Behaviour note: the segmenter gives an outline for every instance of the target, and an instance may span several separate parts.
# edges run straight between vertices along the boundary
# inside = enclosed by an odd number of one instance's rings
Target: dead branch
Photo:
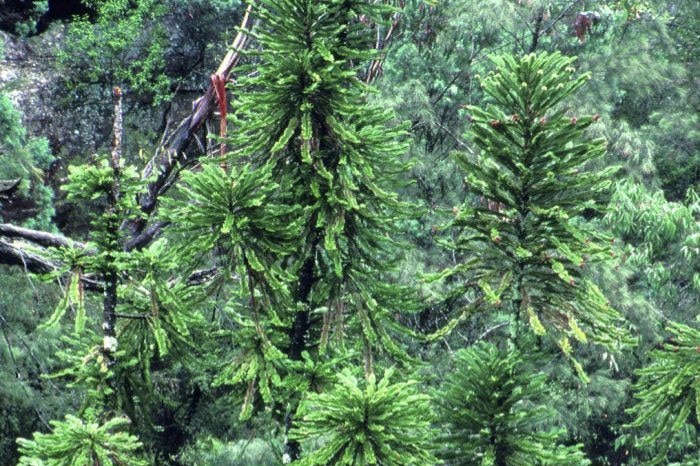
[[[0,235],[9,238],[16,238],[23,239],[44,247],[70,247],[80,249],[86,249],[87,247],[84,243],[74,240],[59,234],[54,234],[42,231],[29,229],[15,226],[10,224],[0,224]]]
[[[395,31],[399,26],[402,13],[398,12],[393,15],[392,22],[382,42],[379,39],[375,47],[378,53],[384,51],[391,40]],[[366,83],[369,84],[377,78],[381,74],[384,60],[386,56],[386,53],[380,53],[370,64],[366,79]],[[403,8],[404,4],[401,1],[399,5]]]
[[[216,100],[216,93],[214,83],[210,82],[207,91],[193,103],[193,108],[191,114],[181,122],[177,128],[169,135],[145,168],[143,174],[143,179],[154,179],[147,184],[146,192],[139,196],[139,205],[146,218],[130,221],[124,225],[130,232],[133,238],[139,236],[146,227],[149,215],[155,210],[159,196],[167,191],[168,181],[177,165],[182,164],[189,161],[185,152],[187,148],[193,139],[195,133],[212,114],[217,107]],[[232,70],[240,61],[240,52],[246,45],[248,38],[248,29],[251,24],[251,12],[254,2],[250,2],[244,16],[237,34],[229,51],[225,56],[215,74],[222,76],[226,81],[229,77]],[[141,243],[141,247],[148,243]]]
[[[29,251],[23,245],[14,243],[0,238],[0,264],[2,264],[21,267],[26,273],[34,273],[44,275],[54,272],[60,269],[61,265],[49,259],[40,253]],[[86,290],[94,291],[103,292],[103,284],[90,275],[82,275],[81,281]]]

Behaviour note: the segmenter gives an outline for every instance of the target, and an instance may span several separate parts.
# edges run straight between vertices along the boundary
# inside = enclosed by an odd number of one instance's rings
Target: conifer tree
[[[65,421],[51,421],[54,431],[48,434],[35,433],[33,440],[19,439],[21,456],[19,466],[103,466],[114,465],[145,466],[149,464],[138,451],[143,446],[136,437],[121,431],[130,421],[121,417],[115,417],[102,424],[95,422],[84,422],[74,416],[68,415]]]
[[[349,307],[356,316],[367,346],[378,346],[389,341],[378,319],[395,296],[390,287],[378,283],[379,272],[388,270],[394,253],[390,237],[395,231],[395,222],[404,208],[391,189],[397,186],[397,176],[407,165],[400,159],[406,148],[402,129],[389,127],[392,114],[367,102],[367,89],[358,78],[359,68],[374,56],[367,22],[381,22],[388,8],[365,1],[290,1],[272,0],[264,2],[257,14],[263,22],[259,40],[263,48],[255,77],[239,82],[242,89],[257,92],[241,92],[234,123],[240,126],[240,135],[233,140],[241,155],[249,156],[258,164],[271,162],[275,179],[287,183],[295,203],[305,209],[305,226],[293,293],[303,309],[295,315],[288,350],[291,359],[299,359],[311,336],[327,338],[329,318],[343,319],[343,307]],[[323,334],[308,335],[311,326],[309,312],[322,306],[326,308]]]
[[[407,167],[401,159],[406,149],[403,129],[390,126],[391,113],[367,102],[368,87],[357,77],[374,55],[371,25],[381,23],[392,10],[384,5],[363,1],[266,0],[255,12],[261,23],[257,38],[261,47],[255,75],[238,81],[233,122],[237,132],[230,145],[237,148],[228,162],[249,159],[257,166],[271,166],[273,182],[283,186],[290,203],[303,211],[303,225],[297,250],[280,264],[293,277],[288,286],[294,306],[288,306],[264,327],[265,335],[251,327],[260,341],[257,360],[244,376],[235,366],[220,383],[237,383],[256,373],[280,385],[280,368],[285,365],[282,355],[290,360],[290,381],[296,381],[295,368],[302,374],[304,355],[316,363],[333,356],[339,348],[360,354],[367,373],[372,373],[377,351],[384,350],[396,357],[404,357],[392,335],[401,330],[390,313],[410,308],[408,292],[387,281],[396,257],[396,221],[408,212],[394,192],[399,174]],[[288,383],[286,426],[289,430],[300,391]],[[290,442],[288,453],[292,459],[300,457],[297,443]],[[260,393],[269,402],[273,398],[265,390]]]
[[[519,59],[508,56],[494,57],[495,71],[482,80],[482,87],[493,103],[485,108],[471,107],[471,139],[478,153],[458,153],[457,161],[466,173],[465,180],[469,196],[463,207],[454,209],[455,218],[450,224],[459,234],[450,245],[461,259],[458,264],[439,275],[461,277],[456,292],[475,297],[452,325],[476,309],[501,308],[512,314],[518,323],[526,319],[535,335],[553,337],[566,355],[571,355],[570,336],[581,343],[591,339],[612,348],[629,339],[621,327],[621,318],[585,273],[589,264],[604,258],[607,252],[606,237],[584,220],[605,208],[614,167],[594,171],[590,164],[605,154],[605,141],[587,139],[584,132],[598,117],[575,115],[575,109],[557,105],[588,81],[588,75],[574,76],[573,59],[561,55],[544,53],[537,55],[531,54]]]
[[[291,434],[295,439],[325,439],[322,447],[306,456],[298,465],[344,465],[349,466],[372,465],[401,466],[436,464],[431,452],[431,445],[434,435],[430,426],[431,418],[429,396],[417,393],[414,381],[403,383],[389,383],[394,370],[387,370],[378,383],[375,374],[370,374],[363,388],[349,371],[345,371],[338,376],[338,382],[330,391],[320,394],[312,394],[305,399],[300,409],[300,419]]]
[[[531,374],[518,350],[500,351],[493,344],[481,343],[466,350],[460,350],[456,357],[456,370],[435,399],[440,409],[440,420],[444,422],[445,434],[441,441],[443,458],[451,465],[468,466],[583,465],[590,464],[581,451],[581,445],[567,446],[559,443],[566,430],[551,427],[556,417],[556,411],[545,405],[547,393],[545,373]]]

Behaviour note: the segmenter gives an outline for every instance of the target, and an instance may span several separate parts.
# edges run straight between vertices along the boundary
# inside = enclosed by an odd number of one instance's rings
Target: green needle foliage
[[[466,350],[461,350],[457,353],[456,370],[435,399],[440,409],[440,419],[446,424],[442,456],[452,466],[521,466],[544,465],[589,465],[580,449],[582,445],[566,446],[558,443],[565,433],[564,429],[551,428],[552,420],[558,413],[544,404],[547,396],[546,373],[533,374],[525,364],[519,352],[515,350],[501,351],[491,344],[481,343]]]
[[[316,439],[322,444],[317,450],[306,455],[304,459],[294,464],[303,465],[345,465],[349,466],[376,465],[390,466],[431,465],[437,463],[431,452],[431,441],[435,437],[430,425],[432,417],[429,404],[430,397],[416,392],[415,381],[390,384],[393,371],[389,369],[378,383],[374,374],[369,376],[364,386],[347,370],[339,374],[337,384],[327,393],[307,395],[300,408],[301,418],[296,427],[290,434],[292,438],[299,440]]]
[[[689,189],[685,202],[668,202],[662,191],[649,189],[641,184],[624,180],[618,183],[611,200],[610,210],[604,219],[612,231],[624,241],[623,259],[625,263],[638,268],[640,272],[636,278],[646,291],[646,295],[652,298],[664,312],[673,313],[673,319],[681,321],[687,316],[692,319],[694,310],[700,306],[700,224],[700,198],[693,188]]]
[[[210,257],[207,253],[215,253],[217,261],[227,273],[221,276],[237,276],[242,278],[241,286],[227,290],[232,296],[226,311],[237,328],[229,333],[235,347],[233,358],[215,379],[215,384],[247,385],[240,418],[246,419],[251,416],[255,393],[259,391],[267,404],[272,402],[272,386],[280,385],[280,372],[287,360],[279,348],[287,345],[288,337],[280,330],[290,323],[289,311],[292,307],[288,285],[290,274],[282,269],[280,260],[296,251],[303,218],[301,209],[283,202],[288,188],[273,181],[270,166],[262,166],[254,170],[248,165],[235,165],[228,173],[216,164],[204,164],[201,172],[183,174],[183,182],[176,199],[169,199],[164,204],[162,216],[172,223],[172,230],[184,236],[176,247],[181,265],[191,268],[210,265],[204,258]]]
[[[639,442],[641,446],[656,444],[659,453],[650,464],[659,464],[665,459],[673,438],[687,422],[692,425],[696,433],[700,433],[700,330],[678,323],[669,323],[668,330],[672,335],[661,349],[653,351],[651,363],[637,372],[640,378],[635,387],[635,397],[639,400],[635,406],[628,411],[636,416],[631,427],[651,426],[653,430],[650,434],[643,436]]]
[[[257,167],[271,167],[271,183],[278,184],[289,197],[284,201],[297,210],[302,227],[294,252],[279,265],[293,277],[288,286],[296,306],[287,306],[276,322],[260,317],[259,343],[267,339],[290,359],[299,363],[305,350],[314,361],[324,351],[338,348],[363,351],[367,370],[372,372],[373,354],[383,349],[398,357],[406,356],[394,340],[401,329],[391,314],[411,307],[409,293],[392,283],[390,276],[395,271],[397,223],[409,211],[394,192],[407,165],[402,159],[407,147],[404,128],[391,126],[392,113],[368,102],[369,87],[359,78],[369,60],[375,57],[372,24],[384,24],[394,10],[384,5],[363,1],[262,0],[254,11],[260,22],[255,35],[260,45],[254,74],[238,79],[232,119],[238,130],[230,146],[238,149],[229,156],[229,165],[248,159]],[[246,355],[266,354],[277,360],[279,353],[264,345]],[[241,381],[241,371],[236,367],[231,380]],[[357,336],[348,342],[343,338],[348,334]],[[257,362],[256,367],[271,367]],[[273,334],[282,332],[284,339]]]
[[[356,19],[363,15],[373,21],[382,22],[386,7],[362,1],[288,1],[272,0],[263,2],[258,14],[265,25],[259,39],[264,48],[256,77],[240,81],[246,90],[237,104],[236,121],[241,121],[242,129],[237,145],[261,163],[272,162],[276,180],[290,180],[294,201],[305,209],[306,216],[302,260],[310,256],[314,262],[314,274],[317,278],[312,300],[318,306],[336,302],[342,292],[381,294],[381,285],[376,283],[377,271],[385,271],[391,263],[393,244],[389,238],[395,231],[395,221],[402,213],[402,205],[391,190],[399,174],[407,167],[400,159],[406,148],[403,129],[389,127],[391,113],[369,104],[366,97],[368,89],[358,78],[359,67],[372,57],[370,31]],[[365,303],[364,307],[372,310],[373,304]]]
[[[138,452],[142,445],[136,437],[119,430],[130,423],[128,419],[121,417],[116,417],[102,424],[90,422],[84,422],[75,416],[67,415],[65,421],[50,421],[54,429],[50,434],[34,433],[34,440],[18,439],[22,456],[19,462],[19,466],[148,466],[148,462],[140,458]]]
[[[590,338],[609,347],[618,347],[621,342],[630,340],[621,326],[621,318],[586,275],[586,265],[606,257],[605,236],[581,219],[605,208],[615,167],[595,171],[587,168],[591,162],[601,158],[605,152],[605,141],[586,139],[585,130],[596,121],[596,117],[572,115],[558,104],[588,81],[588,76],[573,76],[573,60],[558,53],[537,55],[531,54],[519,59],[504,55],[493,58],[497,70],[482,81],[483,90],[493,101],[487,108],[469,107],[472,123],[471,138],[479,153],[459,153],[456,160],[466,173],[466,183],[470,196],[461,209],[454,209],[455,217],[450,226],[460,232],[450,246],[462,257],[461,263],[439,275],[465,277],[460,288],[463,294],[478,292],[474,307],[504,308],[519,320],[526,318],[535,334],[553,336],[567,356],[571,353],[570,337],[584,343]]]

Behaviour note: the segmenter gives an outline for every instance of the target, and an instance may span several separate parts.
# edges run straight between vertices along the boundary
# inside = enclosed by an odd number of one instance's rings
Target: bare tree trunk
[[[113,91],[114,105],[113,144],[110,160],[110,166],[112,170],[112,183],[107,196],[107,207],[104,218],[106,222],[106,243],[108,247],[106,254],[106,263],[103,275],[105,285],[103,301],[103,353],[105,364],[108,368],[115,364],[114,353],[117,349],[116,326],[116,309],[118,302],[117,290],[118,284],[118,271],[115,262],[115,253],[119,251],[119,203],[121,196],[121,169],[123,124],[122,117],[122,90],[116,86]]]

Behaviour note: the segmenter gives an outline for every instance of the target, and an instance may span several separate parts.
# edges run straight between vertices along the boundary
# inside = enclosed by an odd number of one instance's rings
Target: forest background
[[[697,1],[493,0],[384,1],[86,0],[82,2],[0,1],[0,216],[0,464],[170,464],[174,465],[321,464],[491,464],[700,465],[700,247],[698,50],[700,7]]]

